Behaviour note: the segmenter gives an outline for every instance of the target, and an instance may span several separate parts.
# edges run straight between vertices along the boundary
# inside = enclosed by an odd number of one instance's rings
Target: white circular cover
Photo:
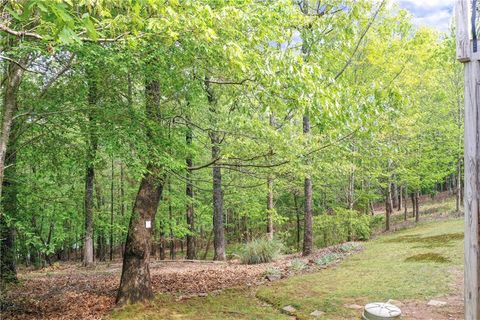
[[[385,303],[381,303],[378,302],[374,303],[370,303],[365,306],[363,314],[363,318],[366,320],[380,320],[399,319],[401,315],[401,310],[397,307],[391,304]]]

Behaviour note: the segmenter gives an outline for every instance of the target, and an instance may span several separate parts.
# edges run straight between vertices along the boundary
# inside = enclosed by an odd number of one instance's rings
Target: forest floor
[[[114,300],[121,270],[121,263],[100,263],[93,269],[80,268],[78,264],[62,264],[36,271],[23,271],[19,274],[20,284],[8,291],[2,299],[5,309],[0,319],[98,319],[102,318],[123,319],[314,319],[309,314],[316,310],[324,312],[322,319],[358,319],[361,306],[370,301],[384,301],[395,299],[408,319],[463,319],[462,282],[463,257],[462,234],[463,220],[454,218],[446,213],[446,203],[432,204],[426,210],[425,220],[432,220],[395,233],[379,236],[374,240],[355,246],[346,246],[353,249],[346,250],[344,245],[318,250],[312,258],[304,259],[297,255],[288,255],[273,263],[251,266],[241,265],[237,262],[221,263],[151,262],[153,288],[158,294],[156,299],[148,305],[136,305],[114,310]],[[328,267],[316,265],[315,260],[332,253],[337,253],[340,258]],[[427,302],[433,298],[447,303],[442,307],[427,307]],[[270,282],[265,278],[265,274],[280,275],[281,279]],[[401,215],[393,220],[402,225]],[[286,306],[294,307],[290,312],[282,310]]]

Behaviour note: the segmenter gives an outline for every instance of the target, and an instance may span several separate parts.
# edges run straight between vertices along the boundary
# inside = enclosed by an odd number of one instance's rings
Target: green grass
[[[279,307],[290,305],[297,306],[298,312],[297,316],[302,319],[307,319],[310,312],[318,308],[327,313],[327,319],[341,319],[351,317],[358,313],[342,306],[351,303],[363,304],[369,301],[385,301],[389,299],[401,300],[408,299],[427,299],[447,292],[454,279],[451,274],[452,269],[461,269],[463,261],[463,242],[458,235],[463,229],[463,220],[436,222],[426,224],[388,236],[383,236],[365,244],[365,249],[362,253],[351,256],[337,267],[324,270],[320,272],[293,277],[266,287],[258,288],[257,297]],[[438,256],[444,257],[441,262],[428,260],[420,261],[405,261],[415,255]],[[433,239],[437,240],[436,245],[432,247]]]
[[[289,304],[297,309],[296,316],[300,319],[312,319],[308,314],[317,309],[327,312],[323,319],[341,319],[358,317],[359,311],[345,308],[344,304],[356,303],[361,305],[370,301],[385,301],[389,299],[404,300],[416,299],[425,300],[448,292],[451,285],[455,280],[452,271],[462,269],[463,259],[463,243],[461,234],[463,227],[463,220],[448,221],[425,223],[411,229],[401,231],[391,235],[383,236],[366,243],[364,251],[350,256],[340,264],[318,272],[300,275],[259,287],[255,293],[254,289],[230,290],[215,296],[201,297],[175,302],[175,297],[167,295],[159,295],[155,301],[147,306],[136,305],[127,307],[112,314],[112,319],[289,319],[278,311]],[[442,257],[441,261],[429,258]]]
[[[229,290],[218,295],[203,297],[197,297],[180,301],[176,301],[174,296],[168,295],[158,295],[156,299],[148,305],[137,304],[128,306],[114,312],[111,316],[112,319],[125,320],[134,320],[138,319],[151,320],[169,319],[210,320],[236,319],[249,320],[275,320],[290,319],[285,315],[281,314],[279,311],[255,298],[255,291],[248,289],[243,290]]]

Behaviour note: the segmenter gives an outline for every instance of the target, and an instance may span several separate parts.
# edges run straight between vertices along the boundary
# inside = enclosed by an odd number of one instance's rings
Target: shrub
[[[385,224],[385,216],[383,215],[375,215],[370,217],[370,228],[373,232],[374,231],[378,229],[383,229]]]
[[[244,264],[257,264],[269,262],[274,261],[282,253],[283,249],[283,244],[279,241],[275,239],[271,240],[264,238],[259,238],[261,239],[256,239],[244,245],[241,249],[239,253],[240,260]]]
[[[280,277],[281,275],[281,270],[279,268],[275,267],[269,267],[271,268],[267,268],[265,272],[265,276],[275,276]]]
[[[339,246],[341,247],[338,248],[341,252],[346,253],[355,250],[358,246],[354,244],[350,243],[346,243]]]
[[[372,227],[372,217],[368,215],[358,213],[357,211],[340,208],[334,210],[335,214],[331,215],[325,214],[315,217],[314,228],[315,240],[317,247],[324,247],[349,241],[358,240],[367,240],[370,238]]]
[[[295,270],[296,271],[302,271],[306,266],[305,262],[299,259],[293,259],[291,263],[291,269]]]
[[[329,265],[342,257],[342,255],[337,253],[329,253],[322,256],[314,262],[318,265],[321,266]]]

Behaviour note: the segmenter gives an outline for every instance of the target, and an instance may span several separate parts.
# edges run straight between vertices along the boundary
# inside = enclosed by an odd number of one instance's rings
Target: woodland
[[[393,215],[415,222],[422,221],[422,201],[443,192],[455,198],[455,211],[460,212],[463,194],[463,67],[456,61],[454,31],[443,33],[413,24],[412,15],[390,0],[166,0],[6,0],[0,1],[0,95],[1,99],[0,174],[0,213],[1,287],[3,292],[19,281],[18,269],[38,270],[55,264],[74,263],[86,271],[105,261],[123,261],[115,303],[119,306],[154,298],[149,263],[159,260],[222,261],[239,259],[245,265],[271,261],[277,251],[308,257],[318,249],[347,242],[368,240],[375,232],[391,230]]]

